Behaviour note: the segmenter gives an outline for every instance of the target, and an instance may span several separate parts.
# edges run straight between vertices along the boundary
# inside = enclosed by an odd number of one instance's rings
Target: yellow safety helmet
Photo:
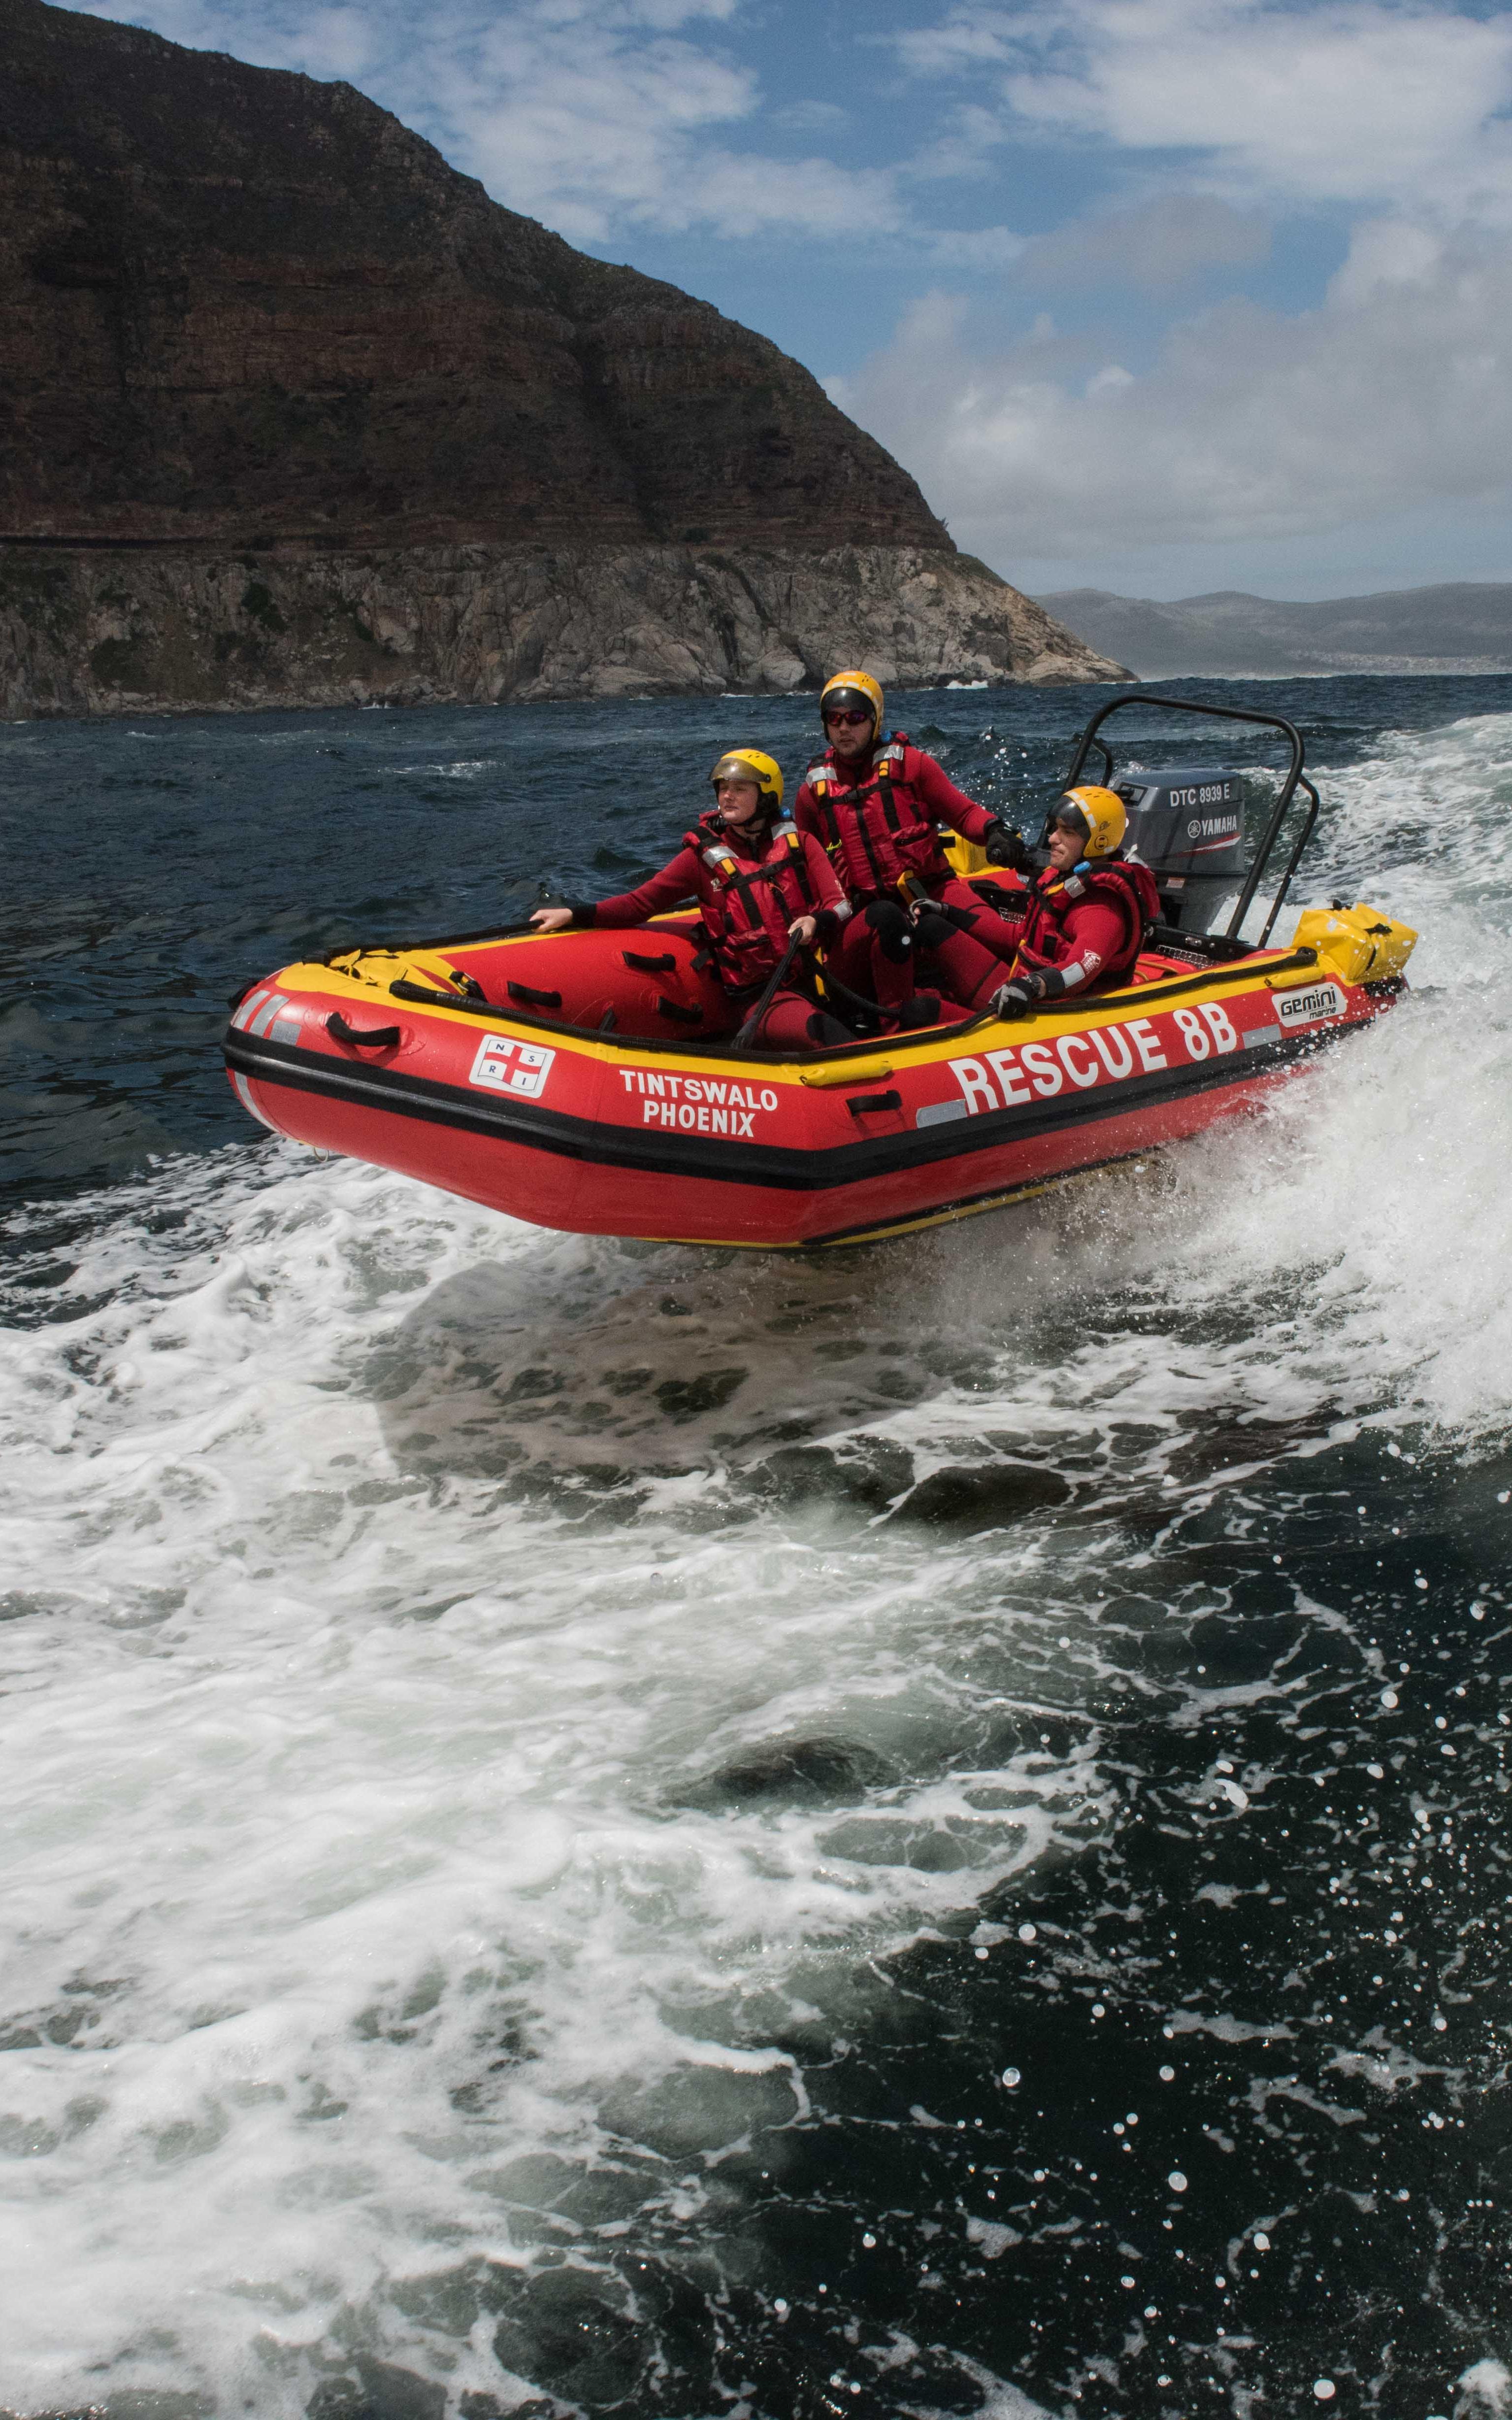
[[[1082,832],[1085,858],[1090,861],[1113,855],[1122,844],[1129,821],[1123,801],[1109,788],[1088,783],[1064,793],[1048,819],[1051,827],[1060,823]]]
[[[882,689],[873,677],[863,671],[852,669],[836,674],[825,684],[820,700],[822,721],[829,704],[850,709],[864,708],[872,716],[874,736],[880,737],[883,726],[884,698]]]
[[[770,755],[759,751],[736,750],[722,754],[713,768],[711,778],[717,796],[720,783],[728,781],[754,782],[760,793],[762,806],[774,816],[780,811],[783,796],[783,778],[778,763]]]

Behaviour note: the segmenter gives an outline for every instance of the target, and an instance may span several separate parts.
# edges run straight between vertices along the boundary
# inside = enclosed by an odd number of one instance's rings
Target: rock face
[[[349,87],[250,67],[31,0],[0,0],[0,399],[10,434],[0,466],[0,707],[14,713],[392,697],[578,694],[628,688],[787,687],[867,646],[888,657],[895,677],[1113,677],[1113,667],[955,549],[910,477],[776,347],[671,287],[588,258],[449,168],[433,147]]]
[[[648,546],[566,550],[464,546],[315,555],[15,548],[0,552],[0,712],[54,714],[332,705],[367,700],[404,704],[793,690],[816,687],[839,662],[861,661],[888,686],[930,686],[946,680],[1066,682],[1118,676],[1041,611],[967,557],[917,547],[842,547],[820,552]]]

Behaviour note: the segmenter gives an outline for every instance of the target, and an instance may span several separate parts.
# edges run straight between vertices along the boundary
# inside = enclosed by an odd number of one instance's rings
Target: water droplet
[[[1018,1938],[1023,1942],[1026,1943],[1033,1942],[1037,1937],[1037,1928],[1031,1923],[1026,1922],[1018,1928]]]
[[[1095,2003],[1092,2008],[1091,2013],[1094,2019],[1102,2019],[1106,2013],[1105,2006],[1101,2003]]]
[[[1120,2283],[1125,2289],[1133,2289],[1136,2284],[1134,2275],[1125,2274],[1120,2277]]]
[[[1011,2090],[1016,2088],[1021,2081],[1021,2072],[1016,2067],[1007,2067],[1002,2073],[1002,2082],[1005,2087]]]
[[[1323,2403],[1333,2399],[1336,2392],[1335,2383],[1329,2378],[1318,2378],[1313,2383],[1313,2392],[1317,2399]]]
[[[1170,2172],[1167,2180],[1170,2191],[1180,2195],[1187,2190],[1188,2180],[1184,2173],[1178,2170]]]
[[[1390,1688],[1381,1691],[1381,1704],[1388,1710],[1394,1709],[1398,1705],[1398,1699],[1397,1693]]]
[[[1174,2081],[1176,2071],[1172,2066],[1163,2065],[1159,2071],[1160,2079],[1165,2082]]]
[[[1262,2253],[1270,2249],[1271,2241],[1268,2235],[1264,2231],[1256,2233],[1253,2240],[1256,2248]]]
[[[863,2235],[862,2240],[863,2246],[869,2249],[876,2247],[877,2240],[873,2233],[868,2232]]]
[[[979,1946],[975,1951],[975,1956],[978,1961],[986,1961],[990,1955],[987,1947]]]
[[[783,2298],[777,2298],[774,2303],[774,2310],[779,2318],[785,2318],[789,2310],[789,2305]]]

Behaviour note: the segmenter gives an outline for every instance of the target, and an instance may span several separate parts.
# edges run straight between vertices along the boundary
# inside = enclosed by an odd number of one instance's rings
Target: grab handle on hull
[[[396,1025],[361,1032],[350,1026],[338,1010],[326,1018],[326,1030],[338,1042],[350,1047],[393,1047],[402,1040],[402,1029]]]

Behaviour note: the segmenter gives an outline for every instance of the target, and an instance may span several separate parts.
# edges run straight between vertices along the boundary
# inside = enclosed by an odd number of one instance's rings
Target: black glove
[[[1023,874],[1031,870],[1032,859],[1020,831],[1000,818],[994,818],[988,825],[984,833],[982,846],[989,862]]]
[[[1042,989],[1034,976],[1015,978],[1000,987],[989,1003],[992,1012],[1000,1018],[1010,1020],[1029,1014],[1042,997]]]

